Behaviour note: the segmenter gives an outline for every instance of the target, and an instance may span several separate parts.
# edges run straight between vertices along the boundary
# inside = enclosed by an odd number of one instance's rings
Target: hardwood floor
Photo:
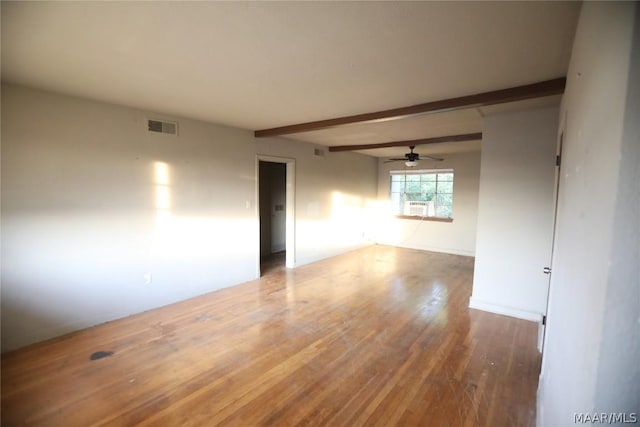
[[[268,255],[263,259],[261,259],[261,263],[260,267],[261,271],[261,276],[277,274],[278,272],[282,273],[285,267],[286,261],[286,252],[282,251]]]
[[[535,398],[541,358],[536,349],[536,323],[468,309],[473,270],[473,258],[380,246],[374,246],[292,270],[278,269],[258,280],[99,326],[2,355],[2,425],[88,426],[97,425],[201,426],[205,425],[450,426],[533,426],[535,422]],[[114,354],[91,361],[91,355],[101,350]]]

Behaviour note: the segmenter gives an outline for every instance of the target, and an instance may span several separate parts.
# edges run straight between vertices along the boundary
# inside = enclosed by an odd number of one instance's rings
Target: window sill
[[[395,218],[400,219],[416,220],[425,221],[446,222],[450,223],[453,222],[453,218],[436,217],[418,216],[399,215],[395,215]]]

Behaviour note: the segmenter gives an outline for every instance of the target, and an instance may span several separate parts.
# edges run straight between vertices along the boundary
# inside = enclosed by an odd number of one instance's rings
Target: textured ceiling
[[[571,2],[156,2],[2,2],[2,79],[7,81],[109,102],[253,130],[394,108],[532,83],[566,75],[580,3]],[[472,109],[451,113],[442,113],[382,123],[355,125],[288,136],[322,145],[361,144],[481,131],[483,110]],[[384,156],[406,152],[404,148],[366,151],[369,155]],[[500,108],[527,108],[529,102]],[[442,153],[452,144],[440,144]],[[558,97],[543,102],[557,102]]]

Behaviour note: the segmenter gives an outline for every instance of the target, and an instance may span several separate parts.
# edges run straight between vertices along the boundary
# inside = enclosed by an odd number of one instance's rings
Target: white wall
[[[376,225],[370,218],[369,210],[375,202],[375,197],[371,197],[372,192],[376,194],[377,159],[355,153],[327,153],[325,147],[320,148],[326,153],[322,156],[313,156],[314,146],[281,138],[256,139],[257,153],[270,156],[296,158],[295,202],[296,210],[295,234],[296,238],[296,265],[306,264],[372,243],[369,237]]]
[[[565,141],[558,211],[558,228],[555,243],[546,339],[538,396],[538,426],[573,425],[574,412],[625,412],[628,420],[632,412],[640,419],[640,166],[640,13],[637,3],[611,2],[586,2],[582,7],[568,74],[567,88],[563,100],[561,117],[565,119]]]
[[[315,158],[312,145],[278,138],[255,140],[251,132],[39,91],[14,85],[2,85],[2,349],[6,351],[50,337],[257,278],[259,250],[258,211],[256,205],[256,155],[285,156],[296,160],[296,258],[299,265],[369,244],[362,238],[366,224],[359,220],[368,201],[376,198],[377,159],[349,152]],[[178,137],[146,132],[146,117],[179,120]],[[150,275],[151,283],[145,284],[145,275]]]
[[[389,174],[390,170],[402,169],[403,165],[399,163],[383,163],[382,158],[379,163],[378,186],[378,198],[381,202],[378,217],[379,226],[376,232],[375,238],[378,243],[410,248],[471,256],[475,254],[477,212],[478,206],[478,194],[480,170],[480,152],[459,153],[442,155],[444,161],[430,164],[426,162],[419,167],[429,168],[454,169],[453,223],[424,220],[397,219],[388,213],[389,187],[390,183]]]
[[[486,116],[484,120],[480,182],[477,245],[472,298],[470,302],[471,307],[538,321],[546,310],[548,276],[543,274],[543,268],[550,265],[555,185],[555,175],[556,135],[558,127],[558,107],[552,107]]]

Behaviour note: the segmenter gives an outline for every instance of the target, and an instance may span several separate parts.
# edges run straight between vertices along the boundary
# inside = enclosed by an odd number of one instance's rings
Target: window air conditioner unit
[[[435,216],[435,205],[434,201],[406,201],[404,208],[404,215],[415,216],[420,216],[424,217],[429,216]]]

